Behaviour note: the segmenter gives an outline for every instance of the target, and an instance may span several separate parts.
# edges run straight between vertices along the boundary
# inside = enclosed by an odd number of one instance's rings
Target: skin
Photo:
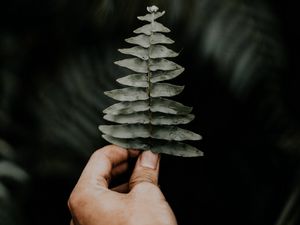
[[[149,151],[145,151],[140,154],[139,151],[128,150],[112,145],[110,145],[96,151],[91,157],[80,177],[79,180],[71,194],[68,203],[69,208],[72,215],[71,225],[167,225],[176,225],[177,223],[173,212],[157,184],[158,180],[160,156]],[[137,161],[129,182],[112,189],[108,188],[110,180],[114,177],[125,172],[128,168],[128,161],[129,157],[138,157]]]

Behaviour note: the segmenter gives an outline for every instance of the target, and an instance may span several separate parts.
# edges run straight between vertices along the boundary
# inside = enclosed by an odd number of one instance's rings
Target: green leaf
[[[0,160],[0,179],[5,178],[12,179],[19,182],[25,182],[29,177],[27,173],[21,168],[15,164],[11,162],[6,160],[2,160],[1,162]]]
[[[144,61],[140,59],[136,58],[130,58],[128,59],[120,60],[115,62],[115,64],[119,65],[119,66],[127,68],[135,72],[142,73],[146,73],[148,72],[147,63]]]
[[[150,35],[155,32],[158,32],[167,33],[171,31],[166,27],[160,23],[159,23],[155,21],[153,23],[149,24],[147,24],[133,31],[134,33],[138,34],[142,33],[148,35]]]
[[[170,114],[181,115],[188,114],[192,111],[192,107],[189,107],[182,104],[178,102],[171,100],[163,98],[155,98],[151,99],[151,106],[150,110],[153,112],[158,112]]]
[[[150,80],[153,84],[154,83],[158,82],[172,79],[176,77],[181,74],[184,70],[184,68],[180,68],[180,69],[169,71],[160,71],[152,72],[152,76]]]
[[[135,87],[145,87],[145,88],[149,86],[148,81],[147,74],[130,74],[130,75],[117,79],[117,82],[124,85]],[[151,75],[150,82],[152,83],[156,83],[162,81],[169,80],[174,78],[181,74],[184,70],[184,68],[180,68],[180,69],[169,71],[158,71],[152,72],[152,77]]]
[[[178,55],[179,54],[170,49],[165,47],[166,46],[158,45],[152,45],[149,49],[149,57],[153,59],[160,58],[173,57],[177,57]],[[148,52],[147,53],[148,55]]]
[[[170,141],[174,140],[175,141],[194,140],[200,140],[202,137],[199,135],[191,131],[174,126],[151,126],[151,132],[150,137],[158,139],[168,140]]]
[[[150,59],[149,65],[150,71],[155,71],[160,70],[165,71],[176,70],[182,68],[181,66],[173,62],[166,59]]]
[[[115,138],[108,135],[102,135],[103,138],[109,142],[116,145],[129,149],[150,150],[157,153],[167,154],[172,155],[186,157],[194,157],[203,156],[203,152],[194,147],[184,143],[171,141],[167,141],[151,139],[135,138],[137,139],[127,139]]]
[[[159,142],[152,146],[151,149],[153,152],[160,153],[168,154],[177,156],[186,157],[196,157],[203,156],[203,152],[196,148],[190,145],[184,143],[172,141],[173,142]]]
[[[131,48],[118,49],[121,53],[129,55],[132,55],[137,57],[143,60],[148,60],[149,58],[148,53],[148,49],[142,48],[144,47],[136,46]]]
[[[125,138],[129,139],[134,138],[146,138],[150,137],[149,127],[148,126],[140,125],[100,125],[99,128],[100,131],[105,134],[113,137],[120,138]]]
[[[152,113],[151,120],[151,124],[156,125],[171,125],[186,124],[192,121],[195,117],[193,114],[181,115],[173,115],[162,113]]]
[[[123,114],[129,114],[138,112],[145,111],[149,110],[150,106],[148,101],[140,100],[142,101],[127,102],[123,102],[117,103],[107,108],[102,113],[114,115]]]
[[[157,12],[152,14],[147,14],[144,16],[138,16],[137,18],[142,21],[152,22],[152,20],[155,20],[161,17],[165,14],[165,11],[161,12]]]
[[[98,127],[103,133],[113,137],[120,138],[129,138],[127,139],[136,138],[153,138],[165,140],[173,140],[177,141],[190,140],[200,140],[201,136],[191,131],[179,128],[175,126],[155,126],[139,124],[129,124],[125,125],[102,125]]]
[[[117,79],[117,82],[124,85],[135,87],[147,87],[149,86],[146,74],[133,74]]]
[[[114,115],[108,114],[104,116],[104,120],[105,119],[111,122],[114,122],[122,124],[150,124],[150,123],[154,125],[171,125],[186,124],[193,120],[195,116],[191,114],[183,115],[173,115],[161,113],[151,113],[151,115],[148,114],[151,112],[146,111],[143,112],[139,112],[128,114],[124,114]]]
[[[177,95],[183,91],[184,87],[185,86],[179,86],[171,84],[163,83],[156,83],[154,84],[153,84],[150,92],[150,96],[153,97],[171,97]]]
[[[121,101],[130,101],[145,100],[149,98],[147,93],[145,89],[143,88],[130,87],[128,88],[117,89],[110,91],[103,92],[105,93],[104,94],[116,100]]]
[[[173,44],[174,42],[173,40],[163,34],[159,33],[153,33],[150,37],[149,43],[152,44]],[[150,46],[149,44],[148,48]]]
[[[148,144],[146,139],[139,138],[131,139],[125,139],[117,138],[107,135],[102,135],[103,138],[110,143],[117,145],[124,148],[131,149],[148,150],[150,150],[151,146]]]
[[[132,37],[125,39],[126,42],[131,44],[135,44],[140,46],[146,48],[150,47],[150,43],[149,36],[142,34],[134,37]]]
[[[130,114],[112,115],[105,115],[104,118],[105,119],[109,121],[118,123],[123,124],[149,124],[150,122],[149,112],[139,112]]]
[[[132,44],[138,45],[145,48],[149,48],[151,46],[149,45],[160,44],[173,44],[174,42],[173,40],[163,34],[159,33],[154,33],[150,36],[148,36],[144,34],[142,34],[132,37],[125,39],[126,42]]]
[[[116,80],[119,83],[130,87],[105,92],[109,97],[122,102],[112,105],[104,110],[104,119],[117,124],[115,125],[102,125],[98,127],[103,134],[103,138],[109,142],[120,146],[126,148],[145,150],[179,156],[189,157],[202,156],[202,152],[196,148],[181,142],[187,140],[200,140],[201,136],[191,131],[177,127],[177,125],[186,124],[192,121],[196,117],[191,113],[192,108],[175,101],[163,97],[172,97],[179,94],[183,91],[184,87],[167,83],[160,83],[160,82],[173,79],[181,74],[185,68],[165,58],[177,57],[178,53],[164,46],[164,44],[171,44],[175,42],[163,34],[171,31],[168,28],[154,20],[166,14],[163,12],[158,12],[158,7],[154,6],[147,7],[149,14],[138,17],[139,20],[151,22],[133,31],[139,35],[125,39],[125,41],[136,46],[128,48],[118,49],[121,53],[136,57],[117,61],[116,64],[136,72]]]

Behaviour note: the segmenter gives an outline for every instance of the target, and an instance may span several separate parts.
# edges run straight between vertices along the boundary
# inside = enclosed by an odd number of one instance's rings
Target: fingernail
[[[158,155],[157,153],[154,153],[150,151],[144,151],[141,156],[141,162],[140,162],[142,167],[144,167],[152,169],[156,169],[158,161],[159,156]]]

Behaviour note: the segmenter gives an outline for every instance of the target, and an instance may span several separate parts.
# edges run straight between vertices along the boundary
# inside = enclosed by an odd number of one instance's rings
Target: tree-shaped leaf
[[[144,150],[150,150],[154,152],[188,157],[203,156],[202,152],[196,148],[187,144],[180,142],[188,140],[200,140],[201,136],[191,131],[176,126],[182,124],[187,124],[192,121],[195,117],[191,112],[192,108],[175,101],[165,98],[175,96],[179,94],[183,91],[184,87],[168,83],[160,83],[163,81],[170,80],[181,74],[184,70],[184,68],[172,61],[165,59],[177,57],[178,53],[164,46],[164,44],[171,44],[175,41],[161,33],[167,33],[171,31],[162,24],[155,21],[166,13],[164,12],[159,12],[156,6],[146,7],[149,13],[144,16],[137,17],[139,20],[149,22],[149,23],[135,30],[136,36],[125,39],[126,42],[136,46],[120,49],[118,50],[122,53],[134,57],[116,61],[115,64],[136,72],[118,79],[117,82],[128,87],[105,92],[106,95],[120,102],[109,107],[104,110],[104,119],[118,125],[102,125],[98,127],[103,134],[103,138],[109,142],[123,147]]]

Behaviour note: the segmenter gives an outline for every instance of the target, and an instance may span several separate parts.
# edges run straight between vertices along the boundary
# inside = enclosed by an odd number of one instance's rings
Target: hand
[[[109,145],[97,151],[92,155],[72,193],[69,199],[68,204],[70,210],[73,217],[70,225],[176,225],[177,223],[174,215],[168,203],[157,185],[159,170],[159,155],[155,154],[150,151],[145,151],[141,154],[137,151],[124,149],[113,145]],[[126,171],[128,167],[128,158],[139,156],[129,182],[112,189],[108,188],[109,182],[111,178]]]

